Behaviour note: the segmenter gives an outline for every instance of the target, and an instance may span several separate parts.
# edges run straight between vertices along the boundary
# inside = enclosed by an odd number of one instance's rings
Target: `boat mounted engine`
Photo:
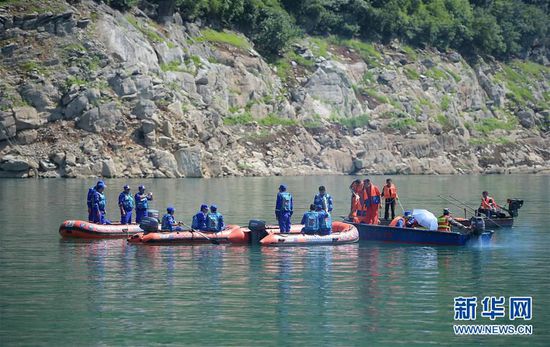
[[[511,198],[507,199],[508,207],[508,213],[509,211],[511,217],[518,217],[518,211],[522,206],[524,201],[519,199],[509,199]]]
[[[145,231],[145,233],[154,232],[158,232],[159,228],[159,220],[153,217],[144,217],[141,221],[139,227]]]
[[[266,236],[268,235],[266,228],[266,222],[261,220],[250,220],[249,223],[248,227],[251,233],[250,238],[252,244],[259,244],[262,239]]]
[[[483,217],[477,216],[475,216],[470,219],[470,224],[472,232],[472,233],[477,234],[482,234],[485,230],[485,222]]]

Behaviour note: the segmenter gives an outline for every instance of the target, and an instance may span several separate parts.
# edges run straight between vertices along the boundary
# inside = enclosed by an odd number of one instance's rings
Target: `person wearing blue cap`
[[[217,207],[214,203],[210,207],[210,213],[207,214],[206,222],[207,230],[217,232],[221,231],[224,227],[224,222],[223,215],[217,211]]]
[[[164,231],[182,231],[183,229],[176,223],[174,215],[175,211],[175,209],[171,206],[167,208],[167,213],[162,217],[162,221],[161,230]]]
[[[95,186],[90,187],[87,194],[87,199],[88,217],[88,221],[93,223],[94,217],[92,213],[92,209],[94,193],[99,185],[104,185],[104,182],[101,180],[97,182]]]
[[[121,215],[120,224],[131,224],[132,214],[133,209],[135,204],[134,199],[130,191],[131,190],[129,185],[125,185],[123,188],[123,192],[120,193],[118,199],[118,203]]]
[[[93,194],[92,205],[92,211],[93,223],[102,224],[111,224],[110,221],[105,218],[106,199],[104,193],[103,193],[106,186],[101,180],[96,186]]]
[[[207,221],[208,207],[205,203],[200,206],[200,211],[195,215],[193,216],[192,223],[192,229],[206,231],[207,229]]]
[[[276,217],[278,221],[279,227],[281,233],[289,233],[291,226],[291,217],[293,213],[293,199],[291,193],[287,192],[287,188],[285,184],[281,184],[277,196],[275,212]]]
[[[140,223],[143,218],[147,215],[148,201],[153,200],[153,195],[150,191],[147,195],[144,190],[146,189],[144,185],[140,185],[138,188],[138,193],[136,193],[134,198],[136,207],[136,223]]]

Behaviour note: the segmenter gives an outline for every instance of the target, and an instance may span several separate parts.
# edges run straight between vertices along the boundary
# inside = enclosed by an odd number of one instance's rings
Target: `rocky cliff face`
[[[87,0],[74,5],[51,0],[47,14],[30,6],[4,5],[0,10],[0,177],[74,177],[91,176],[122,177],[214,177],[230,175],[285,175],[343,173],[382,173],[425,174],[549,172],[550,91],[548,57],[538,54],[538,63],[518,61],[505,64],[481,60],[469,64],[458,53],[411,49],[396,42],[386,46],[375,46],[357,41],[328,38],[303,38],[273,65],[268,64],[239,33],[214,31],[194,23],[183,23],[178,13],[159,24],[139,9],[126,14]]]

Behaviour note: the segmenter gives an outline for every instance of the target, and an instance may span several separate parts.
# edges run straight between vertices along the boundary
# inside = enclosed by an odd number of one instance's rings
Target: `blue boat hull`
[[[463,234],[456,232],[449,232],[433,231],[409,228],[402,228],[380,225],[374,225],[358,223],[353,223],[359,231],[360,240],[415,244],[443,245],[456,246],[460,246],[477,243],[484,244],[488,244],[492,238],[493,231],[486,231],[480,234]]]

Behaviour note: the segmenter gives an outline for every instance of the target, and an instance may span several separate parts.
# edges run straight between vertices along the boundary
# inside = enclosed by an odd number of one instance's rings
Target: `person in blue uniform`
[[[333,200],[331,196],[326,192],[326,188],[324,186],[320,186],[319,189],[319,194],[315,195],[313,204],[317,206],[322,206],[322,209],[326,212],[332,212],[333,208]]]
[[[175,210],[172,206],[167,208],[167,212],[162,218],[162,222],[161,227],[162,231],[183,231],[182,227],[178,226],[174,217]]]
[[[207,229],[207,221],[208,207],[205,203],[200,206],[200,211],[195,215],[193,216],[192,223],[192,228],[196,230],[201,230],[206,231]]]
[[[218,232],[224,229],[224,222],[223,215],[217,211],[217,207],[214,203],[210,207],[210,213],[208,213],[206,218],[207,230],[209,231],[213,231]]]
[[[146,189],[144,185],[140,185],[138,188],[138,193],[136,193],[134,198],[136,207],[135,206],[136,212],[136,223],[140,224],[142,218],[146,216],[148,207],[148,201],[153,200],[153,195],[150,191],[147,195],[144,189]]]
[[[291,217],[293,213],[293,199],[291,194],[287,190],[287,186],[281,183],[277,196],[275,214],[278,221],[279,227],[281,233],[289,233],[291,226]]]
[[[96,187],[93,194],[92,205],[92,211],[93,223],[102,224],[111,224],[110,221],[105,218],[106,199],[104,193],[106,186],[103,182],[99,182]]]
[[[319,232],[319,214],[316,210],[316,206],[315,204],[311,204],[310,206],[310,210],[304,213],[303,218],[302,216],[301,224],[305,226],[302,230],[303,233],[308,234],[315,234]]]
[[[90,187],[87,194],[87,200],[88,216],[88,220],[89,222],[93,222],[94,218],[92,211],[92,209],[94,193],[100,184],[104,185],[104,182],[101,180],[97,182],[95,186]]]
[[[317,205],[316,208],[316,212],[318,213],[319,223],[319,235],[330,235],[332,232],[332,221],[331,216],[329,212],[325,211],[321,205]]]
[[[123,192],[119,193],[118,203],[121,215],[120,224],[131,224],[132,217],[132,213],[134,206],[134,199],[130,191],[130,186],[126,184],[123,188]]]

